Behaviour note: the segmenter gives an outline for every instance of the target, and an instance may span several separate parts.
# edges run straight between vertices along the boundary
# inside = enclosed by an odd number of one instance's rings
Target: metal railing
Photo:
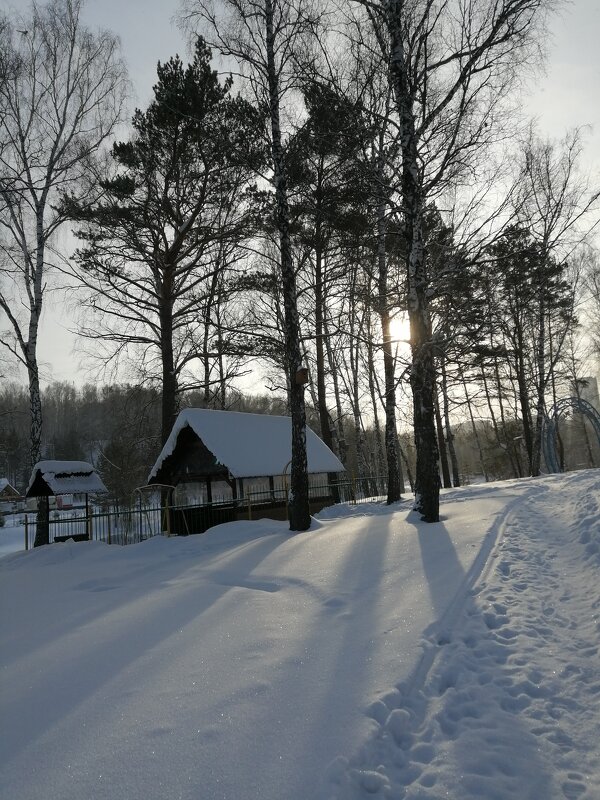
[[[52,512],[50,518],[50,541],[65,541],[69,539],[101,541],[110,544],[126,545],[136,543],[157,535],[184,535],[203,532],[209,528],[222,523],[242,519],[255,519],[259,517],[268,517],[271,512],[279,519],[287,518],[287,490],[284,486],[269,490],[248,492],[241,498],[220,498],[210,503],[177,506],[170,504],[165,506],[140,503],[131,508],[108,509],[104,510],[90,506],[87,515],[83,509]],[[386,498],[386,479],[382,477],[366,477],[321,484],[312,484],[309,488],[309,500],[312,506],[320,508],[339,503],[357,504],[383,502]],[[32,545],[35,537],[36,515],[27,512],[24,516],[26,550]]]

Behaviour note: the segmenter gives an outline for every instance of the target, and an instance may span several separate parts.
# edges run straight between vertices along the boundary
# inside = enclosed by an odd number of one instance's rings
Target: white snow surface
[[[77,493],[89,493],[104,492],[108,491],[91,463],[81,461],[44,460],[35,464],[30,479],[26,494],[30,491],[38,473],[41,473],[44,480],[55,495]]]
[[[325,510],[307,533],[291,534],[282,523],[264,520],[221,525],[201,536],[153,539],[127,548],[93,542],[57,544],[0,558],[1,615],[0,796],[17,800],[344,800],[373,798],[479,800],[590,800],[600,798],[600,579],[600,470],[450,490],[443,494],[441,523],[423,524],[408,505],[337,507]]]
[[[174,451],[179,433],[187,426],[191,428],[222,465],[226,466],[233,477],[238,478],[282,475],[289,466],[291,455],[291,417],[191,408],[180,412],[169,436],[148,478],[148,483],[157,474],[164,460]],[[344,468],[338,458],[308,426],[306,432],[306,444],[308,468],[309,473],[343,472]]]

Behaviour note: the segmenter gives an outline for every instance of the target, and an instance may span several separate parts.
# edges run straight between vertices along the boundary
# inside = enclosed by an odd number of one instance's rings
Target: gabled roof
[[[27,497],[80,493],[87,493],[106,492],[107,490],[91,463],[80,461],[68,461],[46,460],[39,462],[34,466],[26,493]]]
[[[0,478],[0,494],[5,493],[9,497],[13,496],[16,497],[20,496],[18,491],[11,485],[7,478]]]
[[[289,466],[291,455],[291,417],[202,409],[187,409],[181,411],[167,440],[148,478],[148,484],[156,477],[164,462],[175,450],[179,433],[189,426],[213,455],[235,478],[281,475]],[[307,426],[306,433],[308,473],[343,472],[344,468],[341,462],[317,435]]]

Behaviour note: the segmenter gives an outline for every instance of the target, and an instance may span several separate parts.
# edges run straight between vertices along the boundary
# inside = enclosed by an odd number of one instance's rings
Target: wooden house
[[[173,500],[175,506],[235,501],[238,508],[243,504],[256,506],[258,516],[280,516],[282,507],[285,514],[285,496],[288,483],[291,457],[291,418],[287,417],[203,409],[186,409],[180,413],[168,438],[148,478],[148,485],[161,484],[174,487]],[[332,501],[329,496],[322,496],[332,474],[336,475],[344,471],[343,465],[335,455],[311,429],[306,429],[307,456],[312,511]]]
[[[20,494],[10,483],[7,478],[0,478],[0,512],[7,513],[17,510],[17,508],[21,507],[23,500]]]
[[[18,499],[20,496],[19,492],[9,483],[8,479],[4,478],[0,478],[0,501],[12,501]]]

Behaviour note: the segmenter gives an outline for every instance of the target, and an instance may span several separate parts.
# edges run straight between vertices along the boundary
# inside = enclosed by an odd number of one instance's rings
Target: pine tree
[[[178,397],[185,370],[200,359],[204,365],[205,382],[209,382],[211,344],[210,329],[218,325],[214,312],[221,305],[226,287],[225,270],[239,255],[234,251],[251,230],[252,213],[248,201],[253,176],[264,156],[260,138],[262,119],[249,103],[232,95],[232,78],[221,82],[211,66],[211,51],[200,37],[196,44],[194,59],[186,68],[178,56],[158,66],[154,97],[145,113],[137,110],[133,118],[134,137],[114,145],[111,172],[102,176],[103,199],[91,207],[65,199],[65,205],[74,219],[85,224],[77,233],[87,244],[76,253],[79,280],[89,291],[86,305],[97,317],[82,330],[85,336],[110,344],[112,357],[124,350],[134,351],[152,377],[158,377],[162,393],[162,440],[167,439],[178,409]],[[222,346],[225,336],[216,337]],[[217,349],[217,358],[226,356]]]

